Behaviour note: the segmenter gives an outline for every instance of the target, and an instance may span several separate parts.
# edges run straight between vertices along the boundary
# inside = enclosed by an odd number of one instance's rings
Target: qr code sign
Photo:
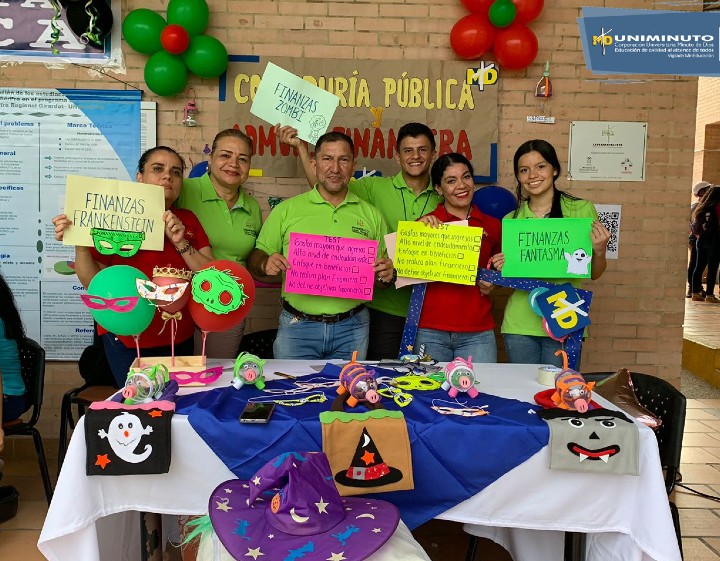
[[[620,205],[596,205],[597,210],[600,222],[607,228],[611,236],[607,248],[607,259],[618,259],[619,240],[621,213]]]

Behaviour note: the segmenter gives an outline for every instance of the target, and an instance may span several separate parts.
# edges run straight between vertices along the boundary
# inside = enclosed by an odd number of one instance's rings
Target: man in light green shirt
[[[430,181],[430,169],[437,155],[434,136],[430,128],[421,123],[407,123],[398,130],[395,157],[400,167],[400,172],[392,177],[368,176],[349,183],[349,191],[376,207],[387,222],[390,232],[397,231],[398,221],[414,221],[435,209],[442,199],[434,190]],[[394,358],[398,355],[412,290],[409,286],[399,289],[392,287],[388,290],[375,292],[372,302],[368,304],[370,311],[370,337],[367,358],[371,360],[379,360],[383,358]],[[296,148],[310,185],[316,181],[310,161],[308,146],[297,137],[297,131],[291,127],[282,127],[276,131],[281,141]]]
[[[388,231],[385,221],[377,209],[347,190],[355,166],[353,141],[343,133],[331,132],[320,137],[316,145],[316,153],[311,162],[317,181],[312,190],[284,201],[271,212],[261,230],[255,248],[247,262],[252,275],[283,275],[290,267],[288,248],[291,232],[338,237],[378,240],[378,257],[373,264],[376,289],[389,286],[396,277],[392,261],[385,256],[384,236]],[[278,333],[274,346],[274,357],[282,359],[350,359],[356,350],[360,359],[365,358],[369,334],[369,314],[362,301],[336,297],[290,293],[284,290]]]

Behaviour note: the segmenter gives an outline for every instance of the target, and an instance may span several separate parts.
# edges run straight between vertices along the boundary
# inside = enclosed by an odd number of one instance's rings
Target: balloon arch
[[[462,0],[463,4],[471,13],[457,21],[450,32],[450,43],[453,50],[460,58],[471,60],[480,58],[491,49],[500,67],[509,70],[519,70],[525,68],[534,61],[538,51],[538,40],[534,33],[526,24],[539,16],[544,6],[544,0]]]

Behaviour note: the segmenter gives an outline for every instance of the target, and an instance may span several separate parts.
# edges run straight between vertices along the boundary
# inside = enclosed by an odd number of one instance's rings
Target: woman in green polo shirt
[[[591,279],[599,279],[606,267],[606,247],[611,235],[599,220],[594,205],[590,202],[573,196],[558,189],[555,183],[562,170],[554,147],[548,141],[535,139],[525,142],[517,150],[514,156],[514,171],[517,182],[516,193],[519,205],[515,211],[507,215],[504,219],[578,218],[593,218],[591,240],[593,248],[591,267]],[[561,348],[561,344],[548,336],[543,329],[541,318],[531,309],[527,292],[515,290],[508,301],[501,330],[509,362],[513,363],[561,365],[561,358],[553,354]],[[504,262],[503,253],[493,257],[493,266],[500,271]],[[570,279],[573,286],[579,286],[579,279]]]
[[[192,211],[200,221],[210,241],[215,258],[235,261],[245,266],[247,258],[253,249],[261,226],[261,210],[256,200],[241,189],[249,176],[253,148],[252,141],[245,133],[235,129],[226,129],[218,133],[213,140],[207,171],[203,176],[184,180],[178,206]],[[205,348],[207,356],[215,358],[235,358],[245,326],[244,321],[236,327],[224,332],[215,332],[208,334]],[[202,344],[200,336],[196,334],[196,354],[201,352]]]

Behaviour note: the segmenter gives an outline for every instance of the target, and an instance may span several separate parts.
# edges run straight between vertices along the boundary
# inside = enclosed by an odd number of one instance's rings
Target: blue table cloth
[[[401,410],[406,418],[412,453],[414,490],[382,493],[369,496],[394,503],[400,510],[403,521],[412,529],[476,494],[507,472],[528,459],[549,443],[548,425],[533,412],[540,408],[529,403],[482,393],[473,400],[462,394],[457,398],[469,405],[486,405],[490,415],[471,417],[439,414],[431,408],[433,399],[450,400],[444,390],[412,391],[414,401],[401,409],[391,399],[383,398],[382,404],[389,410]],[[178,398],[176,413],[187,415],[192,427],[238,478],[248,480],[266,463],[281,453],[301,450],[318,451],[323,448],[319,413],[328,410],[336,394],[334,388],[324,389],[329,400],[322,403],[308,403],[294,407],[278,405],[269,424],[241,424],[238,419],[250,397],[269,397],[252,386],[237,390],[230,386]],[[338,380],[340,367],[328,363],[319,375]],[[275,380],[267,383],[267,389],[290,389],[294,387],[291,380]],[[397,372],[376,368],[376,376],[397,376]],[[357,406],[353,411],[364,412],[365,407]]]

